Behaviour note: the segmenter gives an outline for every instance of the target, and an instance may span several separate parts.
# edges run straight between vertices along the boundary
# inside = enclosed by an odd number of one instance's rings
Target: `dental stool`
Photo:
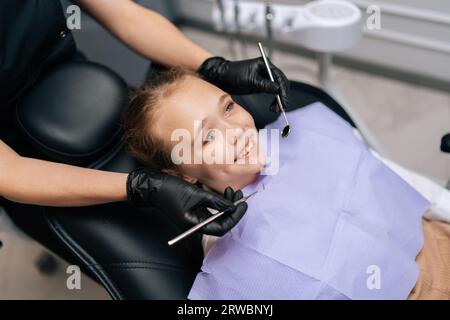
[[[71,264],[76,264],[87,274],[102,285],[114,299],[185,299],[202,262],[201,236],[197,233],[170,248],[166,242],[183,231],[166,219],[163,213],[153,208],[136,208],[124,202],[87,207],[67,208],[55,208],[18,204],[2,199],[2,205],[17,227]],[[139,165],[128,153],[121,141],[120,116],[125,105],[129,89],[126,84],[117,74],[98,64],[87,62],[71,62],[56,67],[44,76],[19,104],[16,111],[17,123],[35,158],[103,170],[127,173]],[[321,101],[353,125],[352,121],[341,107],[322,90],[302,83],[291,82],[290,106],[301,107],[317,101]],[[234,97],[236,101],[249,110],[254,117],[258,129],[278,117],[267,109],[274,97],[266,94]]]

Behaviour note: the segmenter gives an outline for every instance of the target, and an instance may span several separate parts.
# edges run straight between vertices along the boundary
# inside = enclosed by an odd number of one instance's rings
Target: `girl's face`
[[[172,150],[172,160],[176,159],[183,162],[177,166],[177,170],[168,170],[172,174],[176,174],[191,182],[198,181],[214,189],[219,192],[223,192],[226,187],[230,185],[234,189],[240,189],[252,182],[263,167],[265,159],[262,151],[258,143],[258,134],[252,117],[245,109],[233,101],[229,95],[220,89],[209,83],[196,77],[188,76],[174,87],[171,93],[163,98],[161,107],[156,111],[154,126],[150,128],[151,134],[157,135]]]

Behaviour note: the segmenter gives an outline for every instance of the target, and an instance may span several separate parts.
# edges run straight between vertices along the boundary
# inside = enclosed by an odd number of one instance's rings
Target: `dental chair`
[[[202,260],[201,236],[196,234],[170,248],[166,242],[183,231],[169,221],[162,212],[152,208],[136,208],[125,202],[78,208],[55,208],[18,204],[2,199],[0,203],[17,227],[53,252],[72,264],[76,264],[87,274],[103,286],[113,299],[186,299]],[[121,141],[120,117],[130,89],[117,74],[98,64],[87,62],[72,62],[57,66],[46,74],[18,105],[16,112],[17,124],[34,157],[69,164],[103,170],[127,173],[139,165],[129,154]],[[342,107],[322,90],[306,84],[292,81],[289,111],[317,101],[322,102],[351,124],[355,125]],[[260,94],[234,97],[236,101],[248,110],[254,117],[258,129],[275,120],[277,115],[267,110],[274,97],[270,95]],[[158,72],[162,67],[152,66],[152,73]]]
[[[450,133],[448,133],[441,138],[440,150],[445,153],[450,153]]]

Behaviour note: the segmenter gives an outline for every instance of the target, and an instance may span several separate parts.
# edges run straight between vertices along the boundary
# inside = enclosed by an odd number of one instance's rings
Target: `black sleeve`
[[[39,74],[54,63],[72,54],[75,50],[75,45],[70,32],[67,28],[61,5],[58,0],[28,0],[24,1],[10,0],[0,0],[0,88],[0,109],[17,98],[38,78]]]

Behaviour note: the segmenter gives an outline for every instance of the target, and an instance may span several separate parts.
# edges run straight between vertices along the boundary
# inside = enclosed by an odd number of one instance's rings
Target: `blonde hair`
[[[156,114],[163,104],[163,99],[170,96],[176,88],[178,84],[189,76],[199,77],[196,73],[180,67],[175,67],[165,71],[160,72],[152,79],[136,90],[131,97],[123,115],[122,122],[122,126],[124,131],[123,140],[128,146],[131,153],[136,159],[144,165],[161,169],[167,169],[176,168],[171,160],[169,147],[162,141],[151,133],[152,126],[156,120]]]

